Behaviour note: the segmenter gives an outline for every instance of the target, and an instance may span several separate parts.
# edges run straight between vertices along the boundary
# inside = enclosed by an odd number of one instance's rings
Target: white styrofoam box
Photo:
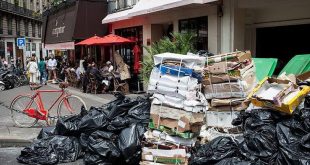
[[[207,111],[206,114],[206,125],[210,127],[230,128],[234,127],[231,123],[233,119],[237,118],[237,115],[241,112],[237,111],[229,111],[225,112],[221,111]]]
[[[180,77],[166,74],[165,75],[161,75],[159,69],[155,67],[154,67],[151,73],[150,78],[149,85],[154,86],[158,86],[156,85],[163,86],[170,88],[182,90],[186,91],[195,90],[200,87],[199,86],[198,83],[198,79],[188,76],[184,76]]]

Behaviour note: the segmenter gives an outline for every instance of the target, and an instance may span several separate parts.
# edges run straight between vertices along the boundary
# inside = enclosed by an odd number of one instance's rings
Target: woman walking
[[[28,77],[30,77],[30,81],[29,82],[30,86],[36,85],[37,81],[37,78],[38,66],[34,56],[32,56],[30,61],[27,65],[28,72],[30,76]]]

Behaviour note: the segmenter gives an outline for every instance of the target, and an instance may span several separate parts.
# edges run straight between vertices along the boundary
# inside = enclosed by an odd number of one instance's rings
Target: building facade
[[[100,24],[103,16],[104,18],[107,14],[107,0],[68,0],[64,1],[60,0],[56,1],[54,5],[43,13],[44,17],[43,39],[44,47],[47,51],[48,55],[52,54],[56,55],[59,59],[67,62],[74,66],[76,61],[88,55],[87,50],[83,47],[74,45],[79,41],[95,36],[93,35],[102,36],[107,34],[107,25]],[[99,54],[100,50],[96,51],[93,51]],[[98,59],[102,56],[98,55]]]
[[[257,57],[271,57],[278,58],[284,64],[296,54],[303,54],[310,53],[310,48],[305,41],[310,35],[310,0],[243,0],[109,0],[109,15],[102,20],[102,23],[110,26],[111,32],[127,36],[134,35],[139,38],[144,46],[150,46],[152,42],[159,40],[163,36],[167,35],[171,32],[190,32],[194,33],[197,39],[195,42],[195,48],[199,50],[203,49],[215,54],[229,52],[237,50],[251,50],[253,55]]]
[[[42,46],[41,42],[42,32],[42,18],[41,16],[44,6],[47,6],[48,0],[0,0],[0,57],[4,57],[9,63],[14,63],[18,62],[22,68],[25,65],[27,57],[29,57],[34,53],[39,59],[40,55],[42,58]],[[25,47],[17,47],[17,38],[25,38],[26,42]]]

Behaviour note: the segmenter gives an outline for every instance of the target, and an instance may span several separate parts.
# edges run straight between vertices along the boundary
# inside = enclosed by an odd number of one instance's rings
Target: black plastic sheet
[[[202,145],[196,148],[192,154],[190,162],[190,164],[195,165],[214,164],[226,158],[238,157],[241,156],[237,142],[232,138],[230,137],[218,137],[213,140],[207,144]]]
[[[25,148],[17,159],[22,163],[31,164],[52,164],[75,161],[83,153],[84,164],[138,164],[141,158],[141,142],[148,123],[150,119],[150,100],[147,98],[143,98],[131,99],[119,94],[115,96],[117,99],[106,104],[101,107],[91,107],[89,112],[82,108],[81,114],[75,116],[65,117],[58,120],[55,128],[44,128],[40,133],[37,141],[30,146]]]
[[[60,163],[72,162],[78,159],[82,154],[81,146],[77,138],[75,137],[70,137],[55,135],[52,136],[43,138],[34,142],[31,146],[24,148],[21,152],[21,154],[17,159],[19,162],[29,164],[37,164],[50,165]]]

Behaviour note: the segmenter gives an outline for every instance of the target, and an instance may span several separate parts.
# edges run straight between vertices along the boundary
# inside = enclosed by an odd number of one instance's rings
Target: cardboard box
[[[255,106],[271,108],[285,113],[292,114],[296,107],[298,107],[306,95],[310,92],[310,88],[309,86],[305,86],[300,89],[288,80],[281,80],[273,78],[266,78],[261,81],[249,96],[251,100],[252,104],[256,105]],[[283,84],[282,88],[279,88],[280,86],[273,87],[276,85],[280,85]],[[277,88],[278,89],[271,89],[273,88]]]
[[[224,61],[229,61],[244,62],[246,60],[251,59],[251,52],[249,51],[242,52],[240,51],[236,51],[238,52],[233,52],[229,53],[216,55],[209,57],[208,58],[206,64],[208,65],[210,64],[219,62]]]
[[[237,118],[237,115],[241,112],[237,111],[207,111],[206,116],[206,125],[209,127],[227,128],[232,128],[234,127],[231,123],[233,119]]]
[[[155,129],[156,128],[161,125],[169,128],[177,130],[179,132],[183,132],[190,131],[194,133],[199,132],[202,125],[203,125],[204,115],[205,114],[199,113],[195,113],[169,107],[165,106],[155,105],[153,104],[151,107],[151,118],[154,124]]]
[[[231,98],[229,99],[212,99],[211,102],[211,107],[226,106],[234,106],[242,104],[245,100],[245,98]]]
[[[186,165],[188,164],[188,160],[185,149],[175,149],[169,150],[157,149],[153,149],[145,147],[143,147],[142,150],[142,160],[147,161],[159,163],[168,164],[179,164]]]
[[[224,83],[208,85],[204,86],[204,92],[206,99],[221,98],[239,98],[246,97],[247,95],[247,86],[246,82],[242,81],[237,81],[239,82]]]

